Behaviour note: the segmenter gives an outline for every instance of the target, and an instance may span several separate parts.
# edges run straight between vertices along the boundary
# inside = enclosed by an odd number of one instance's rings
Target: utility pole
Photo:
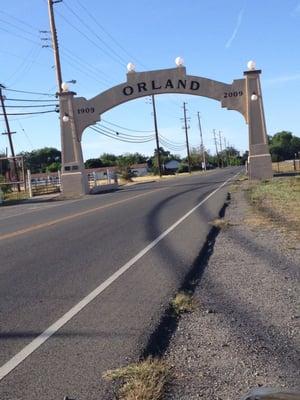
[[[200,114],[201,113],[197,112],[198,117],[198,121],[200,134],[200,141],[201,145],[200,143],[202,154],[203,164],[204,166],[204,170],[206,170],[206,162],[205,149],[203,143],[203,139],[201,123]]]
[[[187,121],[186,112],[186,102],[183,102],[184,118],[184,126],[186,138],[187,153],[188,161],[188,166],[189,172],[191,175],[191,167],[190,152],[189,148],[188,133]]]
[[[58,42],[54,15],[53,4],[62,2],[62,0],[48,0],[48,8],[50,24],[51,35],[52,37],[52,42],[54,53],[56,72],[57,81],[58,87],[58,93],[61,94],[62,92],[62,77],[60,61]]]
[[[16,160],[15,155],[12,138],[12,134],[16,132],[11,132],[10,129],[8,118],[6,112],[3,95],[2,94],[2,89],[5,88],[4,86],[0,84],[0,99],[3,112],[4,120],[5,120],[6,128],[7,132],[3,133],[8,135],[9,142],[11,154],[13,158],[13,161],[17,182],[19,182],[19,176],[17,168],[17,164]],[[19,183],[17,184],[18,192],[20,192],[20,185]]]
[[[155,134],[156,138],[157,156],[157,162],[159,171],[159,175],[161,178],[162,174],[161,164],[160,153],[159,141],[158,132],[157,119],[156,110],[155,99],[154,95],[152,95],[152,99],[153,113],[154,118]]]
[[[224,141],[224,148],[226,160],[226,164],[228,167],[229,163],[228,154],[227,148],[226,139],[227,138],[223,137]]]
[[[220,156],[221,160],[221,166],[223,169],[224,165],[224,161],[222,151],[223,153],[222,145],[222,141],[221,132],[219,129],[219,142],[220,148],[221,158]]]
[[[214,140],[216,151],[216,153],[218,161],[218,167],[220,166],[220,162],[218,148],[216,135],[216,131],[217,130],[213,129]]]

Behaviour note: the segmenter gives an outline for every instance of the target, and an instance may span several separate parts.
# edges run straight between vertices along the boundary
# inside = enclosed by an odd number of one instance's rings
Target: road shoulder
[[[299,264],[300,252],[299,243],[290,232],[272,223],[249,205],[245,184],[231,190],[231,200],[225,216],[225,222],[216,240],[213,253],[210,258],[200,282],[194,293],[196,308],[192,313],[183,315],[164,359],[172,366],[173,378],[166,395],[166,399],[238,399],[251,388],[259,386],[270,386],[289,389],[299,389],[299,365],[297,355],[299,340],[299,313],[297,309],[297,289],[299,285]]]

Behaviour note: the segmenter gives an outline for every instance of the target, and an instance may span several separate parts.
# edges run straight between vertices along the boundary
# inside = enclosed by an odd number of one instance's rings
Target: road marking
[[[179,219],[148,245],[132,258],[118,270],[79,302],[60,318],[13,357],[0,368],[0,381],[6,376],[36,350],[46,341],[83,309],[108,287],[136,263],[140,259],[159,243],[160,241],[170,233],[196,210],[231,180],[240,174],[240,171],[237,174],[229,178],[199,203]]]
[[[41,211],[56,207],[65,205],[84,200],[88,200],[85,198],[84,199],[68,200],[67,199],[67,203],[65,202],[60,202],[55,204],[47,205],[40,203],[36,206],[28,208],[28,209],[22,212],[6,216],[2,217],[0,217],[0,221],[3,221],[12,218],[20,216],[34,213],[38,211]],[[9,207],[16,207],[14,206],[6,206]]]
[[[16,231],[0,235],[0,241],[3,240],[13,238],[25,234],[30,233],[36,230],[55,225],[59,223],[64,222],[86,215],[90,214],[103,209],[127,202],[152,193],[158,191],[165,190],[167,187],[157,189],[153,190],[125,199],[119,200],[115,202],[100,206],[87,210],[76,213],[50,221],[43,223],[35,225]]]

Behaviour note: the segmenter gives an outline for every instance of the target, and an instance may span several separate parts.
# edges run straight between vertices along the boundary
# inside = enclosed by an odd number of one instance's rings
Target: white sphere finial
[[[247,64],[248,70],[252,71],[256,69],[256,62],[252,60],[249,60]]]
[[[127,71],[130,72],[135,72],[135,68],[136,68],[135,64],[134,64],[130,62],[127,64]]]
[[[69,91],[69,87],[67,83],[66,82],[62,82],[61,87],[63,91],[64,92],[68,92]]]
[[[184,65],[184,61],[182,57],[178,56],[180,57],[178,57],[175,59],[175,63],[177,66],[178,67],[182,67]]]
[[[69,121],[69,117],[66,113],[62,118],[63,122],[68,122]]]

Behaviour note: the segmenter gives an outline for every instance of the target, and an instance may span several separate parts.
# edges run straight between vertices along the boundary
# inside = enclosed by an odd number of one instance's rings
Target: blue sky
[[[299,137],[300,71],[299,40],[300,36],[300,0],[193,0],[135,1],[65,0],[54,5],[61,56],[63,80],[76,79],[77,83],[70,88],[80,96],[90,98],[109,88],[126,80],[126,64],[133,61],[138,71],[171,68],[175,66],[174,60],[178,56],[184,57],[187,74],[201,76],[228,83],[235,79],[242,78],[248,60],[253,59],[262,71],[261,78],[268,134],[283,130],[289,130]],[[52,49],[41,47],[48,42],[40,39],[48,34],[40,34],[39,30],[49,30],[47,0],[16,0],[6,3],[5,9],[0,9],[1,63],[0,83],[11,89],[48,93],[56,93],[56,82]],[[214,153],[213,129],[220,130],[227,141],[241,151],[248,149],[247,127],[240,113],[221,109],[219,102],[202,97],[179,95],[161,95],[156,97],[159,132],[170,141],[183,144],[185,139],[181,119],[183,115],[182,103],[186,101],[190,120],[189,136],[191,145],[199,147],[200,140],[196,113],[200,111],[205,145]],[[13,137],[16,152],[50,146],[60,148],[60,138],[58,114],[51,113],[31,116],[10,116],[11,130],[18,132]],[[102,116],[108,122],[139,131],[152,131],[153,127],[152,106],[143,98],[129,102],[109,111]],[[155,142],[140,144],[129,144],[113,140],[87,128],[83,136],[84,159],[98,156],[105,151],[117,154],[137,151],[147,155],[153,154]],[[5,91],[6,98],[31,99],[44,99],[48,97]],[[44,108],[8,108],[7,113],[49,110],[52,106]],[[0,151],[8,145],[6,136],[0,136]],[[6,105],[31,104],[26,102],[6,101]],[[1,118],[1,130],[5,131],[5,124]],[[186,151],[171,151],[183,155]],[[130,132],[138,137],[138,132]]]

